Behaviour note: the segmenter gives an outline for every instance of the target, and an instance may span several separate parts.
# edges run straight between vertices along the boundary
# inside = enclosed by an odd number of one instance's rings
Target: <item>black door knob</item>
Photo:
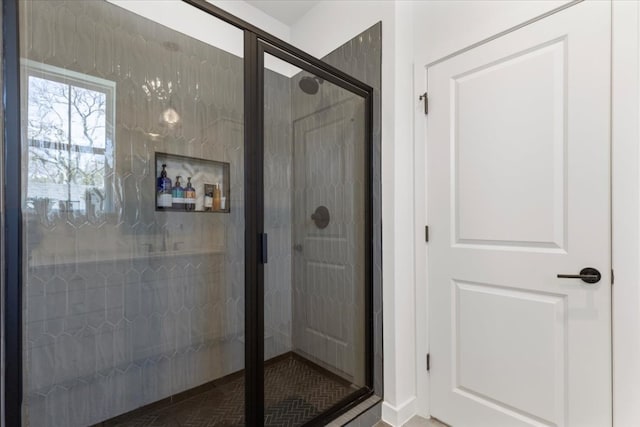
[[[569,278],[580,279],[587,283],[592,284],[599,282],[601,278],[601,274],[597,269],[589,267],[581,269],[580,274],[575,275],[569,274],[558,274],[557,277],[560,278]]]
[[[327,227],[330,221],[330,214],[328,208],[325,206],[319,206],[311,216],[311,218],[319,229],[323,229]]]

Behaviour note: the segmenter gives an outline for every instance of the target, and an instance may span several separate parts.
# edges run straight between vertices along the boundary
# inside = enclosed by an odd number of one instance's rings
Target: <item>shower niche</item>
[[[156,193],[155,206],[155,211],[198,213],[230,213],[230,163],[219,161],[159,152],[155,152],[155,159]]]

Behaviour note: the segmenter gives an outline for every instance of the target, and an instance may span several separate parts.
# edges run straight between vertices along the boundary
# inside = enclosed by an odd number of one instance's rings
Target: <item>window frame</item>
[[[41,147],[47,149],[57,149],[64,152],[77,152],[101,155],[105,158],[104,187],[104,203],[102,212],[111,213],[115,211],[113,183],[116,169],[116,134],[115,130],[116,118],[116,82],[111,80],[23,58],[20,62],[22,70],[21,74],[22,78],[21,86],[25,95],[21,97],[22,105],[22,130],[23,150],[32,147]],[[30,139],[28,135],[29,105],[29,80],[31,76],[74,87],[104,93],[106,97],[105,104],[105,148],[87,146],[71,143],[71,141],[60,143]],[[29,181],[27,173],[28,167],[23,167],[23,181],[28,187]],[[26,203],[28,191],[27,189],[23,203],[25,210],[29,212],[30,208]],[[27,155],[24,161],[28,164],[31,156]],[[58,206],[54,205],[51,210],[58,211]],[[87,214],[86,209],[78,211]],[[69,134],[71,124],[69,122]]]

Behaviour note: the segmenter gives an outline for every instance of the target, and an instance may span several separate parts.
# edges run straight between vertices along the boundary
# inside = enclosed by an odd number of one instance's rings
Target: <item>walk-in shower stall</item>
[[[325,422],[373,394],[374,386],[374,273],[379,234],[374,217],[375,160],[373,88],[361,81],[202,1],[119,1],[5,0],[4,35],[19,34],[18,50],[5,50],[5,94],[19,104],[5,123],[7,226],[14,234],[6,234],[7,290],[5,307],[7,378],[5,383],[7,424],[40,427],[106,425],[141,426],[277,425],[292,426]],[[379,66],[379,50],[360,52],[362,59],[370,55]],[[362,49],[372,41],[361,38],[348,48]]]

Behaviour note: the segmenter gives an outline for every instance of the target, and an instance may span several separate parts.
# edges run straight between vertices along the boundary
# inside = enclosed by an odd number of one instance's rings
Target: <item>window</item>
[[[111,187],[109,180],[114,169],[114,152],[115,82],[110,81],[30,61],[25,61],[27,100],[26,129],[28,144],[27,197],[28,204],[35,204],[38,199],[47,199],[51,209],[62,211],[76,211],[89,214],[112,209]]]

